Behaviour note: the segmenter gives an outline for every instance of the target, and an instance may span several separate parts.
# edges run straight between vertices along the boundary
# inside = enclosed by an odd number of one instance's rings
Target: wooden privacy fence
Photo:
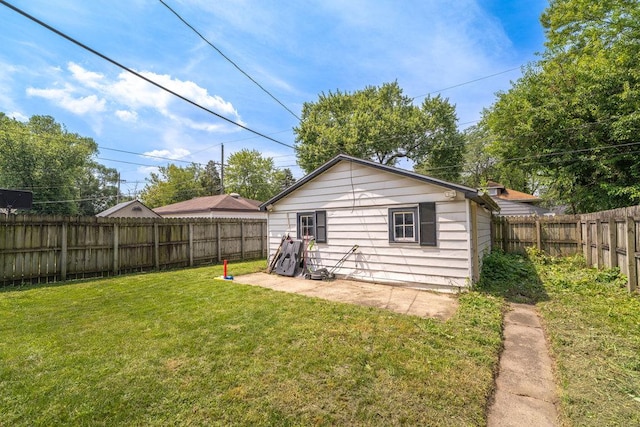
[[[500,248],[506,252],[522,252],[528,247],[535,247],[551,256],[563,256],[583,253],[588,265],[600,268],[610,268],[619,267],[622,273],[628,276],[628,287],[630,291],[639,289],[640,245],[640,206],[573,216],[527,217],[494,217],[492,231],[494,247]]]
[[[226,219],[180,218],[170,219],[73,217],[51,216],[0,216],[0,285],[19,283],[37,283],[89,277],[115,275],[129,272],[192,266],[220,262],[224,260],[242,260],[266,258],[267,252],[266,221],[259,219]]]

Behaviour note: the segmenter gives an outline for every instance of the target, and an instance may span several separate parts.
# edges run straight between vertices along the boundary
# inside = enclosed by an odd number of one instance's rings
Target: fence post
[[[194,263],[194,255],[193,240],[194,242],[193,233],[193,223],[189,223],[188,226],[188,232],[189,250],[188,248],[189,254],[189,266],[193,267]]]
[[[216,222],[216,226],[217,246],[217,254],[218,262],[222,262],[221,238],[221,234],[220,236],[221,231],[220,222]]]
[[[241,258],[244,262],[245,258],[245,237],[244,239],[245,231],[245,221],[243,220],[242,219],[240,224],[241,226]]]
[[[635,256],[636,244],[635,246],[636,238],[636,228],[634,219],[631,217],[626,217],[626,250],[628,274],[627,273],[628,281],[628,288],[629,292],[634,291],[637,286],[637,264]]]
[[[507,218],[502,217],[504,218],[501,218],[502,238],[502,246],[503,252],[508,253],[509,251],[509,244],[508,246],[509,241],[508,230],[509,230]]]
[[[616,222],[614,218],[609,218],[608,223],[609,221],[609,265],[611,269],[617,267],[617,226]]]
[[[576,223],[576,254],[577,254],[584,251],[583,247],[582,230],[582,224],[580,218]]]
[[[154,265],[156,270],[160,270],[159,249],[159,227],[157,222],[154,222],[153,231],[154,256]]]
[[[592,257],[591,242],[592,240],[591,225],[588,219],[585,221],[586,227],[586,231],[585,236],[586,234],[585,250],[586,250],[585,254],[586,262],[587,266],[592,267]]]
[[[263,259],[267,256],[266,253],[266,227],[266,223],[262,222],[260,230],[261,234],[260,240],[261,238],[261,253]]]
[[[536,225],[536,246],[539,252],[542,250],[542,236],[541,223],[539,218],[536,218],[535,227]]]
[[[113,236],[113,271],[114,275],[118,275],[119,265],[119,232],[118,225],[114,223],[113,228],[114,233]]]
[[[602,258],[602,224],[600,219],[596,219],[596,258],[595,263],[598,269],[601,269],[603,265]]]
[[[63,220],[61,230],[61,242],[60,271],[60,275],[61,281],[65,281],[67,277],[67,271],[68,249],[67,235],[68,231],[68,223]]]

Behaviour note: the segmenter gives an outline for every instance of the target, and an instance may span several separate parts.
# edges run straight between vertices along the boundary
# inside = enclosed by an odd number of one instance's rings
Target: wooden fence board
[[[0,217],[0,284],[53,282],[61,280],[119,274],[129,272],[190,266],[221,262],[225,259],[230,260],[255,259],[264,258],[267,245],[266,221],[253,219],[156,218],[115,218],[40,216],[18,216]]]
[[[588,265],[600,268],[619,267],[621,272],[628,277],[628,288],[630,292],[640,288],[639,270],[640,266],[640,206],[574,216],[536,217],[493,217],[493,246],[500,248],[506,252],[523,252],[526,248],[535,247],[553,256],[565,256],[582,253]]]

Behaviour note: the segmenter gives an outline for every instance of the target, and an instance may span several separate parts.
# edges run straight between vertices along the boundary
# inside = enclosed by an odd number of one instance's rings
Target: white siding
[[[478,234],[478,246],[481,262],[483,256],[490,252],[491,248],[491,220],[492,216],[491,212],[479,206],[477,210]]]
[[[456,291],[469,285],[470,258],[468,221],[466,211],[467,202],[462,194],[458,194],[454,200],[447,199],[444,194],[448,189],[372,168],[348,162],[341,162],[277,202],[269,214],[268,226],[270,241],[270,255],[275,252],[284,233],[296,238],[296,213],[317,210],[327,210],[327,243],[317,245],[314,255],[322,267],[331,268],[354,245],[360,245],[356,255],[352,255],[336,273],[363,280],[390,283],[409,283],[425,287],[449,291]],[[417,206],[419,202],[436,202],[437,232],[437,247],[420,246],[416,243],[389,243],[388,208],[395,207]]]

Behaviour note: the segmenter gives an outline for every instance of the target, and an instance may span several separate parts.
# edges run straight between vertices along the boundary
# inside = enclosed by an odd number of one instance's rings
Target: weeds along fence
[[[116,275],[131,272],[194,266],[221,262],[225,260],[244,260],[266,258],[267,252],[266,221],[261,219],[157,218],[112,218],[45,216],[0,216],[0,286],[19,283],[43,283],[90,277]]]
[[[640,289],[639,277],[640,259],[640,206],[572,216],[532,217],[494,217],[492,231],[494,248],[500,248],[506,252],[522,252],[529,247],[534,247],[552,256],[565,256],[583,253],[588,265],[600,268],[610,268],[619,267],[622,273],[628,276],[628,289],[631,291]]]

